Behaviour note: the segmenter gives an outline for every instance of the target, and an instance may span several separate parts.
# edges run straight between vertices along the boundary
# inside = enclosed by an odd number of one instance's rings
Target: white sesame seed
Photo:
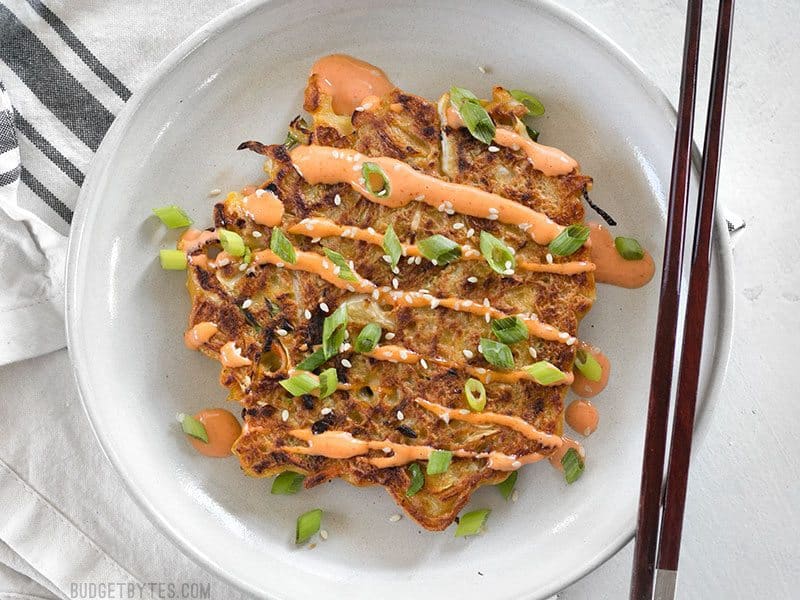
[[[474,302],[468,299],[467,299],[462,303],[464,307],[469,307],[473,305],[474,303]]]
[[[372,292],[371,297],[376,300],[379,298],[380,294],[379,290],[376,287]]]
[[[512,462],[511,466],[516,469],[516,468],[520,468],[522,465],[522,463],[520,461],[516,460]]]
[[[355,109],[355,111],[359,112],[363,112],[365,109],[365,107],[363,106],[357,106]]]
[[[438,265],[438,261],[435,259],[431,259],[431,264],[435,266]]]
[[[491,144],[488,148],[488,151],[494,153],[499,151],[499,147],[492,145]]]
[[[319,534],[320,538],[323,540],[327,540],[329,535],[326,529],[320,529]]]
[[[283,336],[281,337],[288,335],[288,331],[284,329],[280,328],[278,328],[277,330],[276,328],[276,332],[279,336]]]
[[[276,265],[277,268],[283,268],[285,266],[283,262],[277,262]]]
[[[390,264],[392,261],[392,259],[390,255],[383,255],[382,258],[385,262]]]
[[[512,494],[511,499],[512,502],[517,502],[519,495],[517,490],[515,489]]]
[[[440,303],[440,300],[437,298],[433,298],[430,302],[430,306],[432,309],[437,307]]]
[[[400,410],[398,410],[396,414],[397,420],[401,421],[404,419],[404,415],[402,411]]]
[[[506,261],[505,264],[505,269],[508,270],[512,268],[512,262],[510,261]]]
[[[284,409],[281,414],[281,418],[284,422],[288,421],[289,415],[289,411],[286,409]]]
[[[570,337],[568,333],[566,332],[560,332],[558,336],[559,338],[563,340],[567,340]]]
[[[467,281],[470,283],[477,283],[478,279],[476,276],[471,276],[467,278]]]
[[[328,407],[325,407],[321,409],[320,414],[324,416],[330,414],[332,411],[332,409]]]
[[[336,265],[333,270],[333,274],[338,276],[341,271],[341,267],[338,265]]]
[[[503,271],[504,276],[505,275],[514,275],[515,271],[512,269],[507,269]]]
[[[337,206],[341,205],[341,198],[339,194],[337,193],[334,197],[334,204]]]
[[[535,359],[538,357],[538,354],[535,348],[531,346],[531,347],[528,348],[529,353],[532,358]]]
[[[327,270],[330,266],[330,264],[327,260],[323,258],[321,262],[323,268]]]
[[[346,352],[350,350],[352,346],[349,342],[345,342],[340,345],[340,352]]]
[[[242,308],[245,309],[249,308],[253,303],[251,299],[247,298],[242,304]]]
[[[496,220],[499,218],[497,214],[496,213],[492,213],[487,216],[488,221],[489,220]]]
[[[342,359],[341,362],[342,366],[343,366],[346,368],[350,368],[352,367],[352,363],[347,359]]]
[[[415,263],[416,265],[420,265],[422,261],[422,257],[420,256],[416,256],[415,259]]]
[[[484,319],[486,323],[489,323],[491,320],[491,316],[488,312],[484,315]]]
[[[404,299],[407,303],[412,304],[413,302],[413,298],[410,294],[406,294],[404,297]]]
[[[462,352],[467,359],[471,359],[474,357],[474,353],[471,350],[467,349],[463,349]]]
[[[574,344],[576,342],[576,338],[571,336],[566,340],[566,345],[570,346]]]
[[[396,277],[392,279],[392,286],[394,289],[398,289],[399,285],[399,281]]]
[[[482,74],[486,74],[487,72],[487,68],[481,65],[478,65],[477,68]]]
[[[321,302],[319,305],[320,309],[324,312],[327,313],[329,312],[329,308],[328,306],[325,302]]]
[[[303,175],[301,171],[297,165],[295,164],[293,164],[293,166],[296,171],[300,177],[303,177]]]
[[[238,266],[239,271],[245,271],[247,268],[247,264],[245,263],[243,263]]]
[[[390,454],[392,451],[391,447],[390,447],[386,446],[388,447],[383,447],[382,450],[385,454]]]
[[[457,230],[461,229],[465,227],[464,223],[458,222],[457,222],[452,225],[452,226],[453,229]]]
[[[489,207],[488,210],[489,213],[494,214],[499,214],[499,210],[495,207]]]
[[[399,274],[399,268],[396,266],[395,266],[391,268],[392,273],[396,275]]]
[[[454,215],[455,213],[454,209],[448,208],[445,211],[446,214],[450,216]]]
[[[215,188],[210,190],[208,195],[212,197],[221,194],[221,189],[219,188]]]
[[[473,228],[469,228],[466,234],[467,237],[469,238],[473,237],[474,233],[475,233]]]
[[[396,334],[393,332],[387,332],[384,337],[385,337],[386,340],[390,340],[394,339]]]
[[[312,318],[312,314],[309,309],[305,309],[304,311],[304,315],[306,319],[310,319]]]
[[[465,415],[469,414],[470,411],[466,409],[460,409],[459,412],[460,414]]]
[[[392,522],[398,522],[403,517],[399,514],[394,514],[389,517],[389,521]]]
[[[184,413],[177,413],[175,416],[175,418],[178,423],[182,423],[184,419],[185,419],[187,415]]]
[[[401,350],[400,355],[400,357],[404,360],[406,360],[407,359],[409,355],[408,351],[404,350]]]
[[[262,233],[260,231],[256,230],[255,229],[252,233],[252,235],[254,238],[258,238],[262,237]]]
[[[425,195],[422,194],[417,196],[414,199],[417,201],[422,201],[425,199]]]
[[[553,264],[553,257],[551,253],[547,253],[546,256],[546,262],[549,264]]]
[[[424,369],[428,369],[428,365],[427,361],[423,358],[420,358],[420,364],[423,368]]]
[[[484,307],[489,307],[490,305],[489,299],[486,297],[484,297],[482,303]]]

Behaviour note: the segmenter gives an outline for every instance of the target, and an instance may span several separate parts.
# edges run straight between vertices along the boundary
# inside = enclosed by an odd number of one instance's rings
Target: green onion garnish
[[[413,463],[407,467],[411,478],[411,482],[406,492],[406,497],[411,497],[421,490],[425,483],[425,479],[423,471],[418,463]]]
[[[532,127],[526,123],[524,123],[526,131],[529,137],[534,141],[538,141],[539,136],[540,132]]]
[[[507,344],[512,344],[528,339],[528,330],[524,322],[518,317],[515,316],[505,317],[506,318],[492,320],[491,325],[492,331],[499,340]]]
[[[437,234],[416,242],[421,254],[426,258],[432,261],[436,261],[436,265],[445,265],[458,259],[461,255],[461,246],[448,238],[439,234]]]
[[[569,485],[570,484],[574,483],[583,473],[585,466],[583,461],[578,452],[573,448],[569,448],[561,459],[561,463],[563,467],[565,479]]]
[[[241,236],[234,232],[224,229],[217,229],[221,244],[224,250],[229,254],[233,256],[243,256],[245,253],[245,245]]]
[[[182,429],[184,433],[202,441],[208,443],[209,441],[207,431],[203,423],[190,415],[180,414],[179,417]]]
[[[509,500],[513,492],[517,479],[518,475],[518,471],[512,471],[509,475],[504,481],[500,483],[495,486],[501,494],[505,500]]]
[[[252,260],[252,251],[250,247],[246,245],[245,252],[242,258],[242,262],[245,264],[249,264]]]
[[[364,162],[361,169],[365,187],[368,192],[373,195],[380,198],[387,197],[391,194],[391,190],[390,181],[380,165],[373,162]],[[381,186],[377,189],[373,184],[373,176],[378,176],[382,181]]]
[[[502,274],[507,274],[515,269],[516,265],[514,255],[509,247],[499,239],[493,235],[485,231],[481,231],[480,238],[480,249],[482,254],[491,268],[496,272]]]
[[[187,258],[185,253],[180,250],[161,249],[159,255],[160,262],[162,269],[169,270],[185,270],[187,267]]]
[[[295,249],[294,248],[289,240],[281,229],[276,227],[272,229],[270,243],[270,248],[272,252],[288,263],[293,264],[297,261]]]
[[[323,248],[326,255],[339,269],[337,276],[342,279],[349,281],[357,281],[358,279],[351,269],[348,263],[343,256],[339,253],[327,248]]]
[[[520,90],[510,90],[511,96],[516,100],[522,103],[528,110],[530,114],[537,117],[542,116],[545,112],[545,107],[539,100],[527,92]]]
[[[597,382],[601,380],[603,371],[602,367],[593,355],[582,349],[578,349],[576,353],[575,366],[582,375],[587,379],[594,382]]]
[[[551,363],[543,360],[522,368],[532,377],[532,379],[541,385],[549,385],[560,382],[565,378],[565,374]]]
[[[616,237],[614,242],[617,252],[626,260],[642,260],[644,257],[644,251],[639,242],[635,238],[620,237]]]
[[[479,350],[484,357],[491,365],[505,369],[511,369],[514,365],[514,361],[512,353],[510,349],[506,344],[486,338],[480,338]]]
[[[486,391],[482,382],[474,378],[470,378],[465,382],[464,389],[464,396],[471,410],[475,412],[480,412],[484,410],[486,403]]]
[[[297,370],[306,371],[312,371],[323,364],[327,360],[323,348],[319,348],[307,357],[300,363],[296,367]]]
[[[550,242],[549,247],[550,252],[554,255],[561,256],[569,256],[578,250],[586,241],[589,237],[590,229],[586,226],[578,224],[574,224],[567,227],[554,239]]]
[[[309,393],[316,389],[320,386],[320,382],[312,375],[306,372],[302,372],[287,379],[279,381],[280,385],[291,394],[296,397]]]
[[[391,260],[391,267],[395,268],[398,264],[403,252],[403,249],[398,237],[393,229],[392,225],[389,225],[383,237],[382,247]]]
[[[321,526],[321,522],[323,513],[322,509],[314,509],[303,514],[298,517],[296,525],[296,544],[301,544],[305,542],[318,532]]]
[[[330,367],[319,374],[319,397],[324,398],[332,394],[337,389],[338,383],[336,368]]]
[[[355,351],[361,353],[367,353],[373,350],[380,339],[382,332],[381,327],[375,323],[369,323],[361,330],[355,341],[354,346]]]
[[[301,488],[305,475],[290,471],[284,471],[277,476],[273,481],[271,489],[271,494],[278,495],[289,495],[296,494]]]
[[[328,359],[337,354],[341,345],[345,338],[346,329],[348,321],[347,304],[341,304],[334,313],[324,319],[323,326],[323,349],[324,357]]]
[[[459,114],[465,125],[473,137],[486,144],[490,144],[495,134],[496,130],[495,125],[488,113],[473,93],[463,88],[452,87],[450,91],[450,100],[453,107]]]
[[[472,511],[461,516],[455,533],[455,537],[461,537],[478,534],[484,526],[490,512],[490,509],[480,509],[478,510]]]
[[[188,216],[180,207],[173,205],[152,209],[153,213],[159,218],[164,225],[171,229],[186,227],[192,224],[193,221]]]
[[[426,471],[428,475],[439,474],[446,472],[451,462],[453,452],[444,450],[433,450],[429,456]]]
[[[290,150],[299,143],[299,141],[292,131],[288,131],[286,138],[283,145],[288,150]]]

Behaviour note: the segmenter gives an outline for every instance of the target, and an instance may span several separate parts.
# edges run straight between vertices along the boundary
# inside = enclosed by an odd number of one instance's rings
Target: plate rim
[[[145,492],[135,485],[102,429],[96,425],[99,419],[94,413],[82,372],[86,363],[85,358],[74,344],[79,326],[77,317],[78,265],[89,207],[89,198],[95,196],[94,189],[101,182],[132,116],[160,83],[187,58],[232,23],[265,5],[286,5],[291,0],[248,0],[224,11],[196,30],[169,53],[150,73],[145,81],[125,104],[114,120],[94,156],[77,201],[70,232],[67,253],[65,307],[67,350],[78,395],[91,427],[103,453],[119,475],[125,490],[154,525],[199,566],[208,569],[221,579],[241,590],[259,597],[268,597],[265,590],[227,572],[216,562],[196,549],[186,537],[172,527],[167,517],[153,505]],[[693,437],[697,450],[704,440],[726,376],[732,345],[735,304],[735,288],[732,249],[722,211],[716,210],[714,231],[720,283],[720,310],[718,318],[717,351],[712,361],[706,402],[701,405],[697,413]],[[540,9],[582,33],[598,44],[634,77],[651,100],[666,114],[674,126],[677,116],[677,111],[664,92],[634,59],[608,35],[585,18],[554,0],[511,0],[513,4],[528,5]],[[599,567],[616,554],[634,537],[636,515],[632,515],[625,530],[615,538],[609,539],[591,560],[533,593],[543,599],[571,585]],[[701,153],[693,140],[692,157],[694,172],[698,171]]]

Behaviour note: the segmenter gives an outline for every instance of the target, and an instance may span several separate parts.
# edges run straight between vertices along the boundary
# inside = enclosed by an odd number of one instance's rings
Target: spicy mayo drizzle
[[[626,260],[617,251],[611,234],[603,225],[596,223],[589,223],[592,259],[596,266],[595,277],[597,281],[627,288],[638,288],[643,286],[651,280],[655,271],[655,267],[653,259],[649,252],[644,251],[644,257],[640,260]]]
[[[284,213],[284,206],[280,199],[272,192],[268,190],[256,189],[253,193],[246,196],[242,199],[242,203],[245,213],[257,224],[273,227],[280,224]]]
[[[596,430],[599,423],[599,414],[595,406],[589,400],[578,398],[569,404],[565,411],[565,420],[572,429],[584,436],[588,436]]]
[[[350,115],[369,96],[383,96],[392,91],[395,87],[382,70],[371,64],[348,55],[334,54],[319,59],[311,68],[311,75],[318,75],[317,85],[322,93],[331,97],[333,110],[339,115]]]
[[[324,184],[347,183],[355,190],[369,200],[391,208],[400,208],[412,201],[419,201],[434,207],[446,206],[458,213],[515,225],[528,232],[533,240],[540,244],[549,244],[564,228],[545,215],[504,197],[467,185],[448,182],[415,170],[403,161],[387,157],[364,157],[355,150],[313,145],[301,145],[290,151],[291,160],[302,177],[311,184]],[[390,192],[382,196],[370,193],[365,186],[361,172],[364,162],[371,162],[379,165],[389,181]]]
[[[504,127],[496,127],[495,135],[493,141],[498,145],[510,148],[514,150],[523,150],[531,164],[538,170],[548,176],[567,175],[579,167],[577,161],[559,149],[540,144]],[[450,104],[446,111],[447,125],[454,128],[460,128],[465,126],[464,121],[456,110]]]
[[[184,338],[185,345],[191,349],[196,350],[209,341],[218,330],[217,325],[211,322],[204,321],[196,324],[185,333]]]
[[[208,443],[190,436],[189,438],[194,448],[201,454],[211,457],[226,457],[231,455],[233,444],[241,434],[241,426],[235,416],[227,410],[219,408],[201,410],[200,412],[193,416],[204,425],[208,438]]]
[[[594,357],[600,365],[602,369],[601,377],[599,381],[592,381],[585,377],[578,369],[574,369],[574,380],[572,384],[572,390],[579,396],[583,398],[590,398],[595,396],[601,392],[606,386],[610,375],[611,365],[609,360],[600,349],[584,342],[580,342],[577,348]]]

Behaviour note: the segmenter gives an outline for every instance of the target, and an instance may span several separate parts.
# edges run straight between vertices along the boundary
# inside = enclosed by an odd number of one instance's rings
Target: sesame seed
[[[256,230],[255,229],[252,233],[252,235],[254,238],[258,238],[262,237],[262,233],[260,231]]]
[[[303,175],[301,171],[296,164],[293,164],[293,166],[297,173],[302,177],[303,177]]]
[[[445,211],[446,214],[450,216],[454,215],[455,213],[454,209],[448,208]]]
[[[373,299],[378,300],[380,293],[378,289],[376,287],[372,292],[371,296],[372,296]]]
[[[489,207],[488,210],[489,213],[494,214],[499,214],[499,210],[495,207]]]
[[[350,368],[352,367],[352,363],[347,359],[342,359],[341,362],[342,366],[343,366],[346,368]]]
[[[283,262],[277,262],[276,265],[277,268],[283,268],[285,266]]]
[[[212,197],[215,196],[219,195],[221,193],[221,189],[219,188],[213,188],[215,189],[210,190],[208,195]]]
[[[570,346],[574,344],[576,342],[576,338],[571,336],[566,341],[566,345]]]
[[[488,151],[494,153],[499,151],[499,147],[492,145],[491,144],[488,148]]]
[[[281,337],[288,335],[288,331],[284,329],[280,328],[278,328],[277,330],[276,328],[276,332],[279,336],[283,336]]]
[[[496,220],[498,219],[498,215],[496,213],[492,213],[487,216],[488,221],[489,220]]]
[[[392,273],[396,275],[397,274],[399,274],[399,268],[396,266],[391,268]]]
[[[553,264],[553,257],[551,253],[547,253],[546,256],[546,260],[548,264]]]
[[[484,296],[482,303],[484,307],[489,307],[490,305],[489,299],[485,297]]]
[[[481,65],[478,65],[477,68],[482,74],[486,74],[487,72],[487,68]]]
[[[393,332],[387,332],[384,337],[385,337],[386,340],[390,340],[394,339],[396,334]]]
[[[512,275],[516,272],[512,269],[507,269],[503,271],[504,276],[505,275]]]
[[[467,299],[462,302],[464,307],[469,307],[473,305],[474,304],[472,300]]]
[[[431,264],[435,266],[438,265],[438,261],[435,259],[431,259]]]
[[[461,409],[460,408],[459,413],[463,415],[469,414],[470,411],[466,409]]]
[[[461,229],[465,227],[464,223],[458,222],[457,222],[452,225],[452,226],[453,229],[457,230]]]
[[[329,535],[326,529],[320,529],[319,534],[320,538],[323,540],[327,540]]]
[[[288,421],[289,415],[289,413],[287,409],[284,409],[281,414],[281,418],[284,422]]]
[[[306,230],[311,231],[315,228],[314,227],[312,223],[308,222],[306,222],[305,225]]]
[[[423,358],[420,358],[420,364],[424,369],[428,369],[428,365],[427,361]]]
[[[334,197],[334,204],[337,206],[341,205],[341,198],[339,194],[336,194]]]
[[[403,517],[399,514],[394,514],[389,517],[389,521],[392,522],[398,522]]]
[[[508,270],[512,268],[512,262],[510,261],[506,261],[505,264],[505,269]]]
[[[412,304],[413,302],[413,298],[410,294],[406,294],[404,297],[404,299],[407,303]]]
[[[487,312],[484,316],[485,322],[488,323],[491,321],[491,317],[490,313]]]
[[[332,409],[328,407],[325,407],[321,409],[320,414],[323,415],[327,415],[331,413],[332,411]]]
[[[363,112],[365,109],[365,107],[363,106],[357,106],[355,109],[355,111],[359,112]]]
[[[537,350],[533,347],[532,346],[528,348],[528,349],[530,356],[534,359],[536,359],[538,356]]]
[[[341,267],[338,265],[336,265],[333,270],[333,274],[338,276],[341,271]]]
[[[422,257],[420,256],[416,256],[415,259],[415,263],[416,265],[420,265],[422,261]]]
[[[396,414],[397,420],[401,421],[404,419],[404,415],[402,411],[400,410],[398,410]]]
[[[437,307],[440,303],[440,300],[436,298],[435,298],[430,301],[430,306],[432,309]]]
[[[425,199],[425,195],[422,194],[417,196],[414,199],[417,201],[422,201]]]
[[[324,312],[327,313],[329,312],[329,308],[328,306],[325,302],[321,302],[319,305],[320,309]]]
[[[567,340],[570,337],[568,333],[564,332],[560,332],[558,336],[559,338],[563,340]]]
[[[399,281],[396,277],[392,279],[392,286],[394,289],[398,289],[399,285]]]
[[[477,283],[478,279],[476,276],[471,276],[467,278],[467,281],[470,283]]]
[[[520,461],[516,460],[512,462],[511,466],[515,468],[518,468],[522,466],[522,464]]]
[[[253,303],[251,299],[247,298],[242,304],[242,308],[245,309],[249,308]]]
[[[327,270],[330,266],[330,264],[327,260],[323,258],[321,262],[323,268]]]
[[[471,359],[474,357],[474,353],[471,350],[467,349],[463,349],[462,352],[467,359]]]
[[[409,355],[408,351],[404,350],[403,349],[400,353],[401,358],[404,360],[406,360],[407,359]]]
[[[243,263],[238,266],[239,271],[245,271],[247,268],[247,264],[245,263]]]
[[[312,314],[309,309],[305,309],[304,312],[304,314],[305,318],[310,320],[312,318]]]
[[[340,352],[345,352],[349,351],[352,347],[350,343],[346,342],[345,342],[340,345]]]
[[[392,261],[392,259],[390,255],[383,255],[382,258],[386,263],[391,263]]]
[[[511,501],[513,502],[517,502],[519,495],[517,490],[514,490],[511,497]]]
[[[390,447],[386,446],[388,447],[383,447],[382,450],[385,454],[390,454],[392,451],[391,447]]]
[[[469,228],[466,234],[467,237],[469,238],[473,237],[474,233],[475,233],[473,228]]]

